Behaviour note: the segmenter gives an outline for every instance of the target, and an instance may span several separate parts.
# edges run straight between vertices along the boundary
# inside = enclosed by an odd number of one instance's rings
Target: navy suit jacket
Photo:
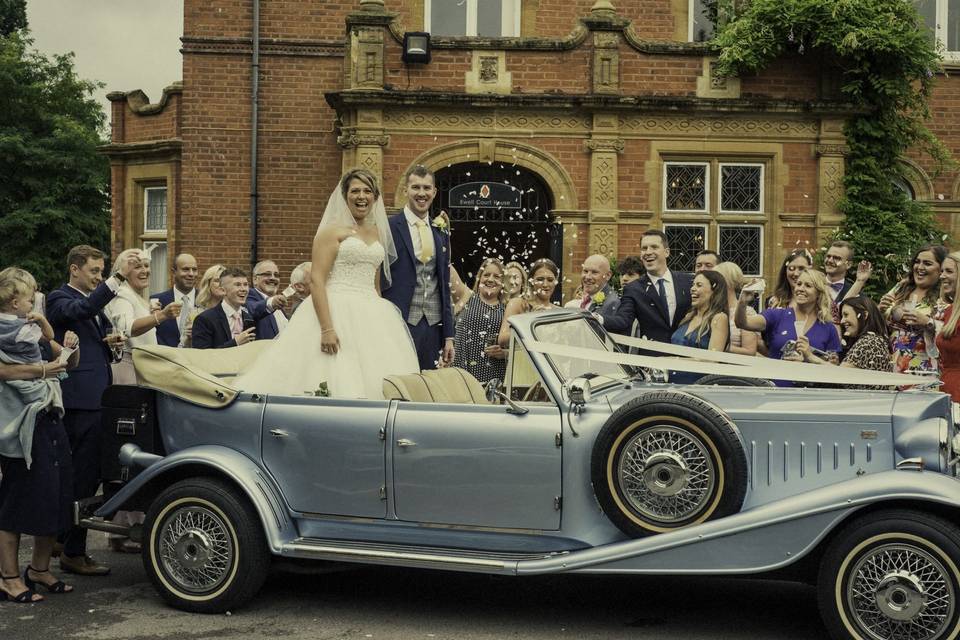
[[[668,309],[658,294],[657,289],[648,275],[626,285],[620,298],[620,304],[615,310],[603,314],[605,327],[609,332],[628,335],[635,319],[638,323],[637,334],[652,340],[669,343],[674,332],[691,306],[690,292],[693,276],[687,273],[671,271],[676,300],[676,306],[673,322],[670,322]]]
[[[157,340],[159,344],[172,347],[179,347],[181,337],[178,319],[169,319],[163,321],[157,327]],[[174,290],[170,289],[150,296],[151,299],[159,300],[161,307],[165,307],[174,301]]]
[[[248,295],[245,303],[246,309],[251,315],[256,323],[256,335],[258,340],[263,339],[273,339],[278,335],[279,329],[276,320],[272,313],[267,307],[267,298],[255,288],[251,287],[248,291]]]
[[[79,339],[80,358],[77,367],[69,371],[67,379],[61,382],[65,409],[100,410],[103,391],[113,382],[110,365],[112,358],[111,349],[102,341],[112,326],[102,310],[115,295],[105,283],[101,283],[88,297],[66,284],[48,294],[46,311],[48,319],[54,329],[55,339],[62,344],[64,334],[67,330],[75,332]]]
[[[238,346],[232,334],[228,319],[220,304],[212,308],[205,310],[196,317],[193,324],[191,343],[193,348],[199,349],[222,348]],[[241,308],[244,326],[249,326],[254,320],[247,309]]]
[[[398,307],[403,318],[408,317],[412,299],[416,288],[416,271],[418,259],[415,254],[406,215],[402,212],[391,217],[389,225],[398,256],[397,260],[390,265],[391,281],[389,288],[383,290],[383,297],[392,302]],[[449,283],[450,279],[450,253],[449,236],[430,225],[434,238],[439,295],[441,300],[441,321],[443,338],[454,338],[455,332]],[[386,283],[382,277],[381,282]]]

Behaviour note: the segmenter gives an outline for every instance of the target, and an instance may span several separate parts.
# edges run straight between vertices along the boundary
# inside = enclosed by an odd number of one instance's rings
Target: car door
[[[529,412],[521,416],[507,413],[507,407],[501,405],[443,404],[403,402],[398,405],[391,435],[392,461],[392,485],[396,517],[401,520],[429,523],[505,528],[556,530],[560,527],[561,482],[560,411],[551,403],[523,405]]]
[[[269,396],[263,418],[262,453],[264,464],[277,481],[291,508],[300,512],[349,516],[382,518],[386,517],[384,443],[381,432],[386,422],[388,403],[383,401],[349,400],[328,398]]]

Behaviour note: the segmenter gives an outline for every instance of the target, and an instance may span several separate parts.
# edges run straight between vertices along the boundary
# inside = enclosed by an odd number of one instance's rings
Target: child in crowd
[[[43,315],[33,311],[36,282],[28,272],[16,267],[0,271],[0,367],[12,364],[39,366],[35,378],[6,381],[0,384],[0,572],[0,600],[11,600],[17,603],[31,603],[44,599],[35,590],[41,586],[53,594],[68,593],[73,588],[54,577],[49,570],[50,557],[56,535],[70,526],[73,492],[70,444],[62,423],[63,405],[57,375],[61,374],[66,363],[59,361],[62,349],[53,339],[53,329]],[[35,540],[31,562],[21,576],[19,569],[18,550],[21,533],[33,535]],[[77,346],[77,336],[68,331],[63,340],[72,350]],[[70,351],[65,359],[75,367],[80,352]],[[54,362],[44,362],[44,351]]]

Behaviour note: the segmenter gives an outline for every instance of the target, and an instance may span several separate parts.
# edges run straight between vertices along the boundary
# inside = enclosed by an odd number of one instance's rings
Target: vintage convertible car
[[[113,387],[104,395],[106,502],[78,505],[78,519],[91,528],[116,529],[107,520],[119,509],[146,511],[144,526],[129,533],[143,540],[143,566],[161,596],[174,607],[194,612],[219,612],[240,606],[258,593],[273,558],[383,564],[524,576],[555,572],[635,574],[763,574],[814,582],[826,626],[837,639],[954,639],[960,631],[960,484],[955,477],[958,412],[947,395],[927,390],[895,390],[930,379],[708,353],[665,345],[661,356],[625,353],[628,346],[655,348],[644,341],[610,336],[589,316],[574,310],[511,317],[513,332],[506,381],[484,387],[457,368],[385,379],[385,400],[346,400],[315,395],[265,396],[235,390],[229,380],[260,347],[205,352],[157,347],[136,351],[139,387]],[[687,387],[663,382],[659,369],[702,371],[708,378]],[[774,376],[821,383],[817,388],[769,387]],[[866,391],[827,386],[853,382],[890,388]]]

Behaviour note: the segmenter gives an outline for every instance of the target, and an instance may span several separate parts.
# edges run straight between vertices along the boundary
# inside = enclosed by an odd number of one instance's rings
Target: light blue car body
[[[956,430],[950,398],[939,392],[675,385],[634,380],[598,387],[583,407],[572,407],[567,383],[543,353],[528,354],[554,402],[518,403],[530,411],[516,416],[503,404],[449,404],[241,394],[229,406],[218,409],[200,407],[160,392],[156,409],[166,455],[161,457],[125,452],[124,464],[143,468],[95,513],[107,518],[137,498],[141,503],[179,478],[216,476],[235,486],[256,509],[271,553],[279,557],[334,560],[511,574],[538,574],[556,572],[742,574],[776,570],[801,560],[854,513],[884,504],[960,514],[960,484],[954,477],[950,442]],[[641,395],[664,389],[681,390],[719,407],[734,424],[748,463],[748,484],[741,512],[662,534],[632,539],[615,526],[600,508],[591,481],[591,458],[596,437],[618,407]],[[578,311],[561,311],[511,317],[516,348],[533,337],[540,322],[587,322]]]

